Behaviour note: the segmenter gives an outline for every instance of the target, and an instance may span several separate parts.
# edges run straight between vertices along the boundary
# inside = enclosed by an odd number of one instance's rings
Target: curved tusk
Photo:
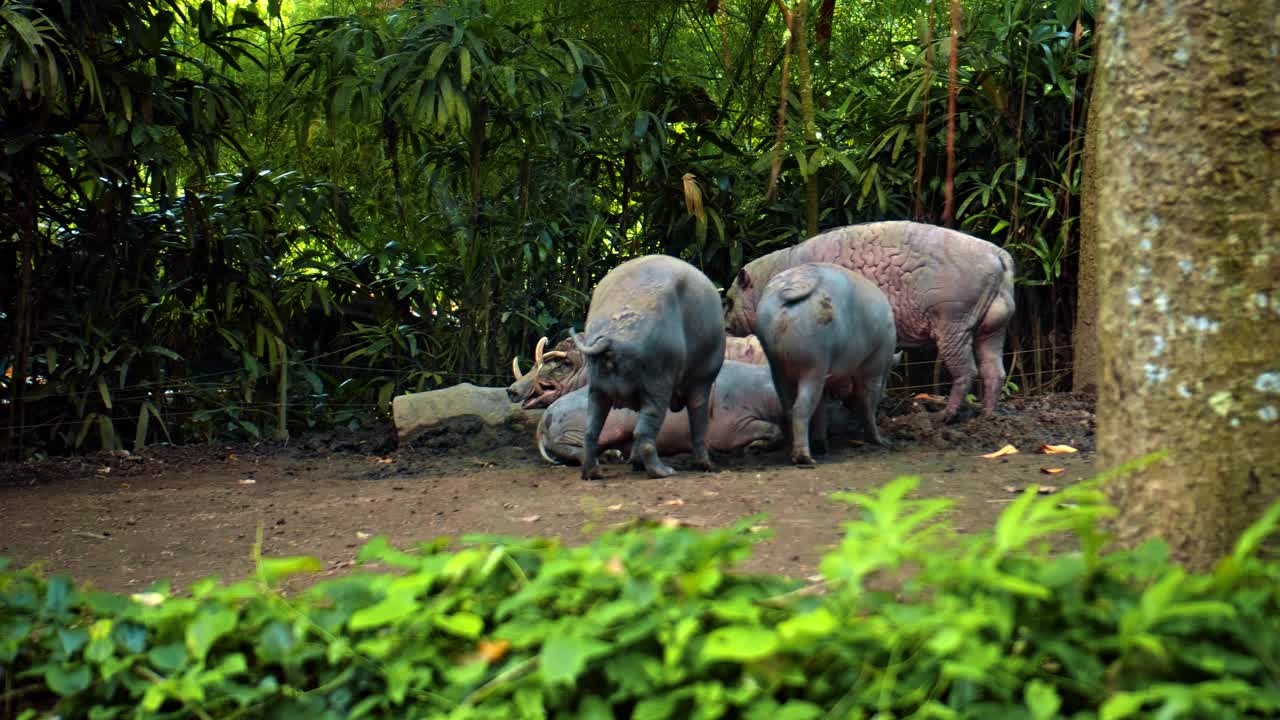
[[[554,359],[567,357],[567,353],[563,351],[551,351],[543,354],[543,361],[545,362]]]
[[[522,381],[523,375],[519,369],[518,356],[512,358],[512,370],[515,377],[516,381]]]
[[[548,338],[544,336],[539,341],[535,349],[535,365],[540,365],[543,361],[543,351],[548,341]]]

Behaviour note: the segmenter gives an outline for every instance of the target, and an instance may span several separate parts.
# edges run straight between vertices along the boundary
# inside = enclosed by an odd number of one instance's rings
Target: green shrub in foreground
[[[0,567],[0,714],[34,718],[45,712],[67,718],[185,717],[216,718],[746,718],[758,720],[825,718],[1243,718],[1280,716],[1280,564],[1259,559],[1255,551],[1280,518],[1278,504],[1209,575],[1190,575],[1170,563],[1161,544],[1105,554],[1098,521],[1112,512],[1095,486],[1077,486],[1055,496],[1037,496],[1033,488],[1009,506],[991,533],[957,538],[941,519],[948,501],[907,499],[917,480],[903,477],[871,496],[837,495],[862,511],[839,547],[822,560],[823,593],[809,592],[793,581],[732,573],[757,538],[743,526],[708,532],[648,526],[607,534],[589,545],[567,548],[554,541],[474,536],[450,553],[444,539],[404,553],[375,538],[360,555],[399,571],[329,580],[287,599],[268,586],[287,573],[319,569],[314,559],[261,559],[258,579],[222,586],[211,580],[195,585],[191,597],[168,597],[164,587],[129,597],[75,588],[67,579]],[[1070,538],[1075,551],[1050,554],[1049,538]]]

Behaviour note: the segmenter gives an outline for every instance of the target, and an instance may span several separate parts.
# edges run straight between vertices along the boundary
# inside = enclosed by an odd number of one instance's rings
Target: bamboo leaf
[[[433,78],[437,76],[451,48],[449,44],[444,42],[439,42],[434,48],[423,74],[429,78]]]
[[[100,375],[96,377],[96,382],[97,388],[104,405],[108,410],[112,410],[112,398],[104,376]]]

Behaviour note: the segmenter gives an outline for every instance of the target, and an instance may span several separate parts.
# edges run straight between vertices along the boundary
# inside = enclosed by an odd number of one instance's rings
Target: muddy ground
[[[687,456],[675,457],[676,477],[650,480],[624,466],[612,466],[603,482],[582,483],[575,468],[546,464],[531,443],[532,432],[494,431],[463,425],[410,448],[396,448],[389,427],[308,436],[284,445],[213,445],[150,449],[124,458],[104,455],[0,466],[0,555],[22,565],[36,563],[112,591],[138,590],[167,577],[179,588],[203,577],[238,578],[251,570],[250,551],[259,525],[264,529],[264,554],[279,556],[309,554],[321,558],[330,574],[348,569],[365,537],[386,533],[395,544],[475,532],[553,536],[575,543],[606,527],[639,516],[677,519],[698,527],[720,526],[762,512],[776,536],[761,546],[747,568],[801,577],[814,573],[819,558],[842,536],[841,523],[854,517],[849,507],[827,498],[834,490],[868,491],[902,474],[922,475],[921,496],[947,496],[959,501],[950,521],[962,533],[988,528],[1018,490],[1032,483],[1062,487],[1092,475],[1094,455],[1093,405],[1089,397],[1065,393],[1006,401],[998,415],[941,427],[922,401],[886,401],[880,426],[896,447],[887,451],[838,437],[815,469],[794,468],[782,451],[756,456],[717,456],[721,471],[709,474],[690,470]],[[1072,445],[1080,453],[1048,456],[1034,452],[1044,443]],[[976,457],[1009,443],[1022,452],[996,460]],[[1050,467],[1066,469],[1053,477],[1040,472]]]

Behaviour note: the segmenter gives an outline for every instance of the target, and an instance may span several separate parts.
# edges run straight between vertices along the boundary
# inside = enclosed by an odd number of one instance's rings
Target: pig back
[[[607,337],[618,351],[644,355],[654,367],[683,368],[702,379],[714,376],[723,361],[725,350],[725,336],[719,296],[712,282],[694,267],[676,258],[665,256],[647,256],[624,263],[613,270],[596,286],[589,309],[585,337],[588,345]]]
[[[982,318],[1007,281],[1012,294],[1012,268],[1007,253],[993,244],[970,235],[943,227],[907,221],[889,221],[838,228],[816,236],[795,247],[791,261],[807,258],[804,262],[833,262],[871,280],[885,295],[893,311],[899,343],[905,346],[931,344],[936,312],[940,306],[963,306],[966,324],[974,325]]]

